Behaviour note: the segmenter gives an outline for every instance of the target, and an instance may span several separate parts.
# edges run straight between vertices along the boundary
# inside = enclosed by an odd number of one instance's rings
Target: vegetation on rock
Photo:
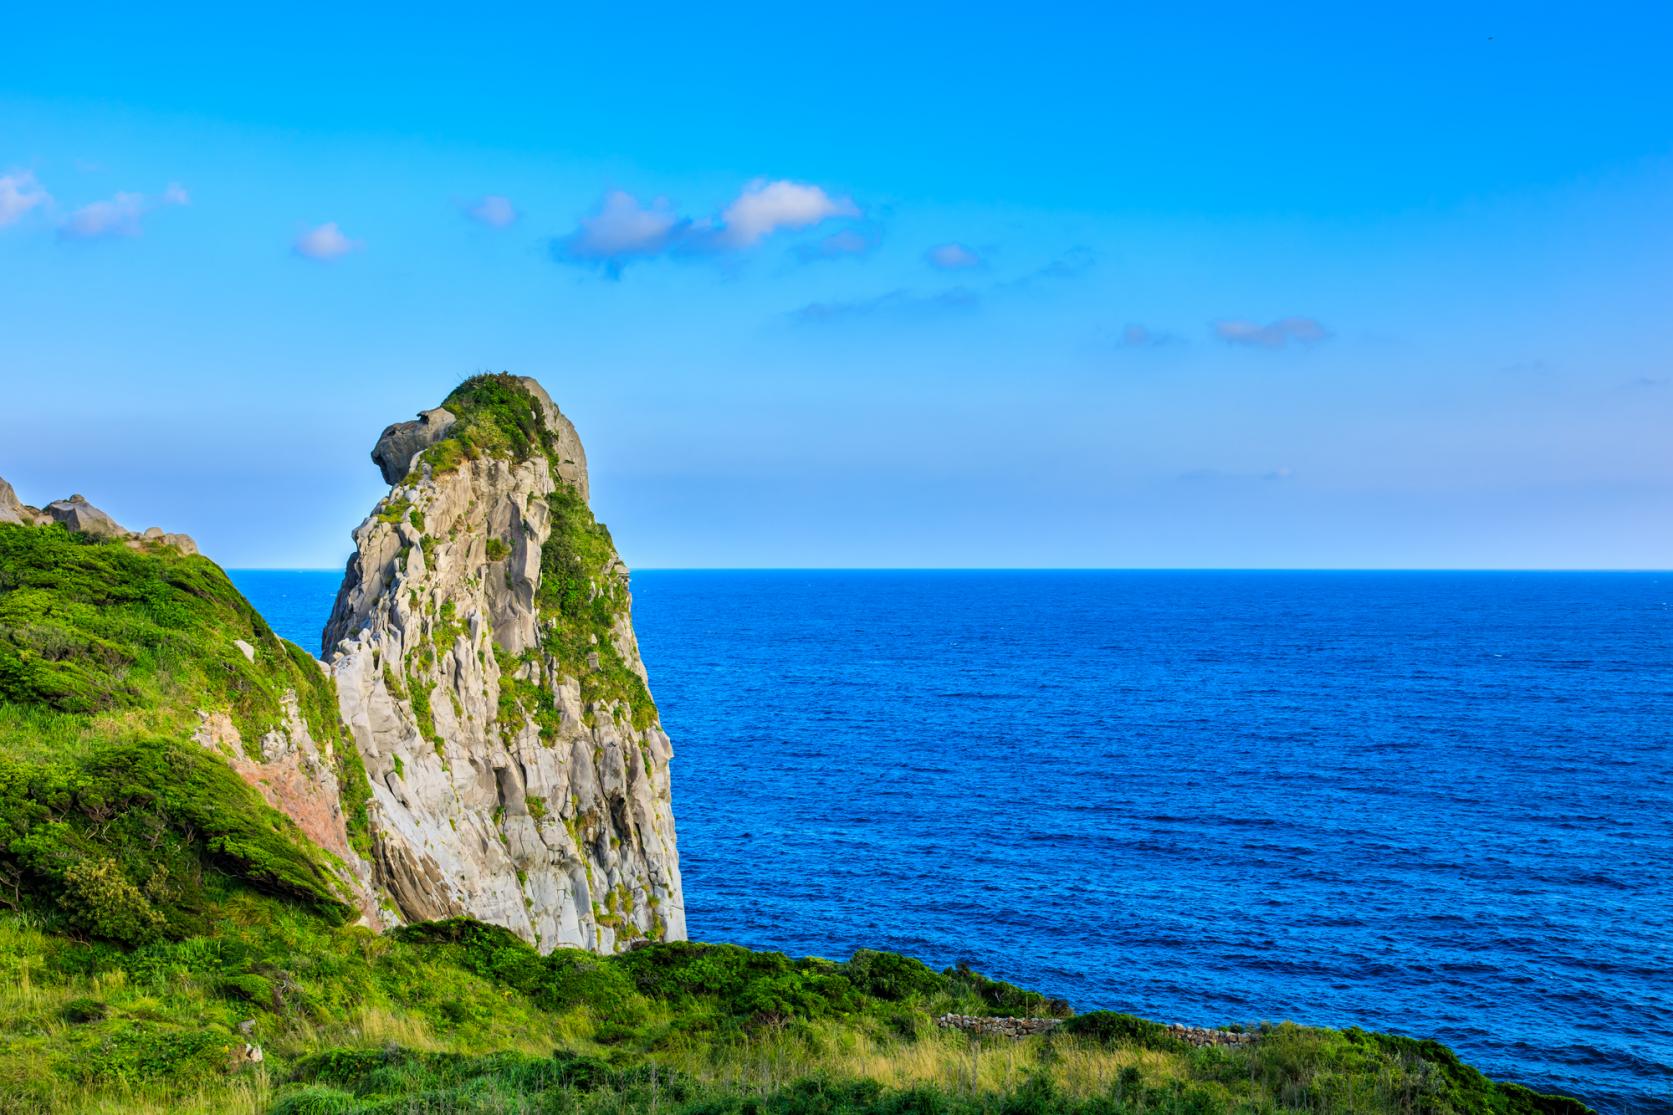
[[[444,438],[427,448],[420,458],[435,475],[446,475],[467,460],[496,457],[518,460],[544,457],[551,468],[555,487],[546,500],[551,516],[551,532],[542,549],[540,587],[537,602],[542,621],[539,650],[579,683],[583,705],[619,709],[641,730],[652,723],[658,712],[643,679],[622,659],[612,632],[628,610],[626,578],[607,527],[598,522],[580,493],[559,478],[560,450],[542,415],[541,404],[517,376],[501,373],[476,376],[457,387],[441,405],[457,419]],[[540,724],[543,712],[537,685],[513,686],[507,700]],[[489,560],[502,560],[509,550],[503,541],[494,538],[487,543]],[[405,514],[385,508],[383,516]]]

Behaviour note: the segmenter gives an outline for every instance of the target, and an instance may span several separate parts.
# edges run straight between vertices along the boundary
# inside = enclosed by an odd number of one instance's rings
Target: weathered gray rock
[[[396,484],[408,474],[414,456],[445,436],[447,431],[455,423],[455,416],[442,407],[420,412],[416,420],[397,423],[386,427],[372,451],[372,459],[378,465],[386,483]]]
[[[196,555],[201,552],[194,540],[184,533],[166,532],[154,526],[148,528],[138,536],[143,540],[158,542],[172,547],[187,555]]]
[[[66,499],[53,502],[44,509],[52,519],[65,525],[68,529],[103,539],[126,538],[131,534],[106,513],[88,503],[84,496],[76,494]]]
[[[25,519],[24,509],[11,485],[0,477],[0,523],[13,524],[33,522],[33,515]]]
[[[540,604],[544,548],[557,545],[554,507],[587,495],[586,460],[574,428],[533,380],[520,381],[538,404],[552,450],[521,459],[480,455],[439,474],[419,453],[437,440],[408,422],[386,430],[373,457],[396,487],[354,533],[356,547],[325,634],[324,658],[337,684],[340,708],[371,778],[375,881],[406,921],[465,915],[507,927],[545,951],[561,946],[612,952],[644,939],[683,939],[685,923],[669,783],[671,747],[651,707],[635,710],[622,701],[582,700],[597,657],[558,654],[559,624]],[[612,553],[602,567],[584,570],[591,595],[619,608],[604,635],[616,660],[643,679],[645,675],[631,625],[626,570]],[[526,707],[516,695],[538,694],[539,710]]]

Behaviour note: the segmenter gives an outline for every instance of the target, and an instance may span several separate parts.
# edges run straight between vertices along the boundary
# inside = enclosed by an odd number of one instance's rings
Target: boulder
[[[410,472],[413,457],[444,437],[455,421],[455,416],[442,407],[420,412],[416,420],[392,424],[382,432],[371,454],[373,460],[379,467],[386,483],[393,485],[398,483]]]
[[[95,538],[108,539],[127,538],[130,533],[113,520],[109,515],[88,503],[84,496],[76,493],[67,499],[55,501],[44,509],[53,520],[63,524],[70,530],[87,534]]]
[[[144,542],[158,542],[172,547],[187,555],[197,555],[200,551],[194,540],[188,535],[182,533],[166,532],[155,526],[148,528],[138,536]]]

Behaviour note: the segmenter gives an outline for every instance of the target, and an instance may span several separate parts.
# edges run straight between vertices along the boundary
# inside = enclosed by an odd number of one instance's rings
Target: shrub
[[[109,1014],[106,1004],[96,999],[79,997],[68,1001],[63,1007],[61,1013],[64,1019],[73,1024],[83,1024],[102,1020]]]
[[[920,961],[893,953],[861,949],[855,952],[844,967],[846,975],[856,988],[862,992],[889,1001],[898,1001],[910,998],[928,996],[943,990],[947,982],[946,977],[935,972]]]
[[[1067,1018],[1059,1028],[1058,1032],[1095,1041],[1106,1046],[1132,1046],[1140,1048],[1167,1051],[1178,1051],[1186,1047],[1184,1043],[1170,1035],[1163,1025],[1127,1014],[1107,1011],[1095,1011]]]
[[[98,856],[77,861],[65,871],[62,881],[63,889],[59,900],[71,923],[93,935],[128,944],[139,944],[153,936],[162,926],[164,919],[137,886],[125,877],[116,863],[108,857]]]

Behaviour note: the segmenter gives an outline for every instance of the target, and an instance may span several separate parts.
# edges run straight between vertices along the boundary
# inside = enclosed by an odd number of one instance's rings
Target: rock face
[[[455,416],[442,407],[419,413],[417,420],[393,424],[384,430],[372,452],[372,458],[379,467],[386,483],[393,485],[400,482],[408,473],[413,459],[417,454],[443,438],[455,421]]]
[[[468,380],[439,408],[385,430],[372,456],[394,488],[354,533],[356,547],[325,633],[324,659],[336,680],[341,711],[371,777],[374,878],[406,921],[464,914],[507,927],[546,951],[563,945],[610,953],[645,939],[681,939],[686,931],[668,778],[671,748],[652,704],[631,623],[627,572],[589,508],[585,456],[573,427],[534,380],[501,375]]]
[[[34,520],[32,515],[25,519],[25,510],[18,499],[12,486],[0,477],[0,523],[9,524],[32,524]]]
[[[198,710],[200,724],[192,739],[221,758],[274,808],[289,816],[307,838],[336,857],[335,869],[365,924],[384,929],[395,922],[381,902],[371,867],[352,846],[341,785],[330,743],[316,742],[301,712],[296,691],[288,690],[281,697],[282,721],[249,745],[226,713]],[[234,641],[239,651],[252,663],[256,660],[256,648],[243,640]]]

